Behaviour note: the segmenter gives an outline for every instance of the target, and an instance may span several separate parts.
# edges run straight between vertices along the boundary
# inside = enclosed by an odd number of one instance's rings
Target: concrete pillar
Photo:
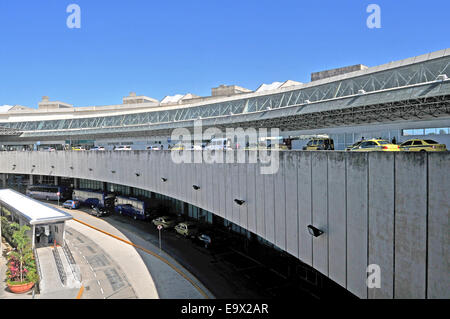
[[[56,175],[54,178],[54,185],[58,185],[58,178]]]

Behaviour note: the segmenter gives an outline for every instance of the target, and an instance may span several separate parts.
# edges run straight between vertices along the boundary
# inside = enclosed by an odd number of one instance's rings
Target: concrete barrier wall
[[[140,188],[173,197],[210,211],[255,233],[320,271],[360,298],[450,298],[450,245],[449,232],[450,198],[450,153],[390,153],[306,152],[300,151],[280,152],[280,164],[278,172],[272,175],[260,175],[260,169],[267,164],[250,164],[174,164],[169,151],[147,151],[106,152],[0,152],[0,173],[50,175],[97,180]],[[379,265],[381,272],[381,288],[367,288],[367,266],[371,264]],[[320,237],[312,237],[307,230],[309,223],[321,229],[325,232]],[[245,204],[240,206],[233,202],[235,198],[245,200]],[[201,186],[199,190],[194,190],[193,185]]]

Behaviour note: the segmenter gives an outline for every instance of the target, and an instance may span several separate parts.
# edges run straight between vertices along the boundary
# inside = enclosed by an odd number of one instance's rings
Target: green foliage
[[[26,233],[31,228],[25,225],[21,226],[16,223],[12,223],[10,228],[15,229],[12,235],[12,241],[15,248],[9,255],[7,275],[8,283],[21,282],[19,283],[34,282],[39,280],[36,270],[36,264],[35,262],[30,239]]]
[[[10,245],[15,246],[13,239],[13,235],[14,231],[18,230],[19,226],[17,223],[11,223],[8,219],[7,217],[1,217],[2,236],[3,236]]]

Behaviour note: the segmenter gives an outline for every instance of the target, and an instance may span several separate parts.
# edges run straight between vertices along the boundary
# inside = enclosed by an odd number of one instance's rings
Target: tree
[[[31,243],[30,239],[26,233],[31,228],[25,225],[21,226],[16,223],[12,223],[11,227],[16,229],[13,234],[12,237],[13,244],[15,245],[15,251],[10,253],[9,266],[9,280],[23,282],[25,278],[31,281],[35,281],[35,265]]]

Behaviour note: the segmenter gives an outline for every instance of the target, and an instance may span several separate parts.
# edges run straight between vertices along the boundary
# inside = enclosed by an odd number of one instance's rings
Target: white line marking
[[[102,294],[104,294],[104,292],[102,288],[100,288]]]

